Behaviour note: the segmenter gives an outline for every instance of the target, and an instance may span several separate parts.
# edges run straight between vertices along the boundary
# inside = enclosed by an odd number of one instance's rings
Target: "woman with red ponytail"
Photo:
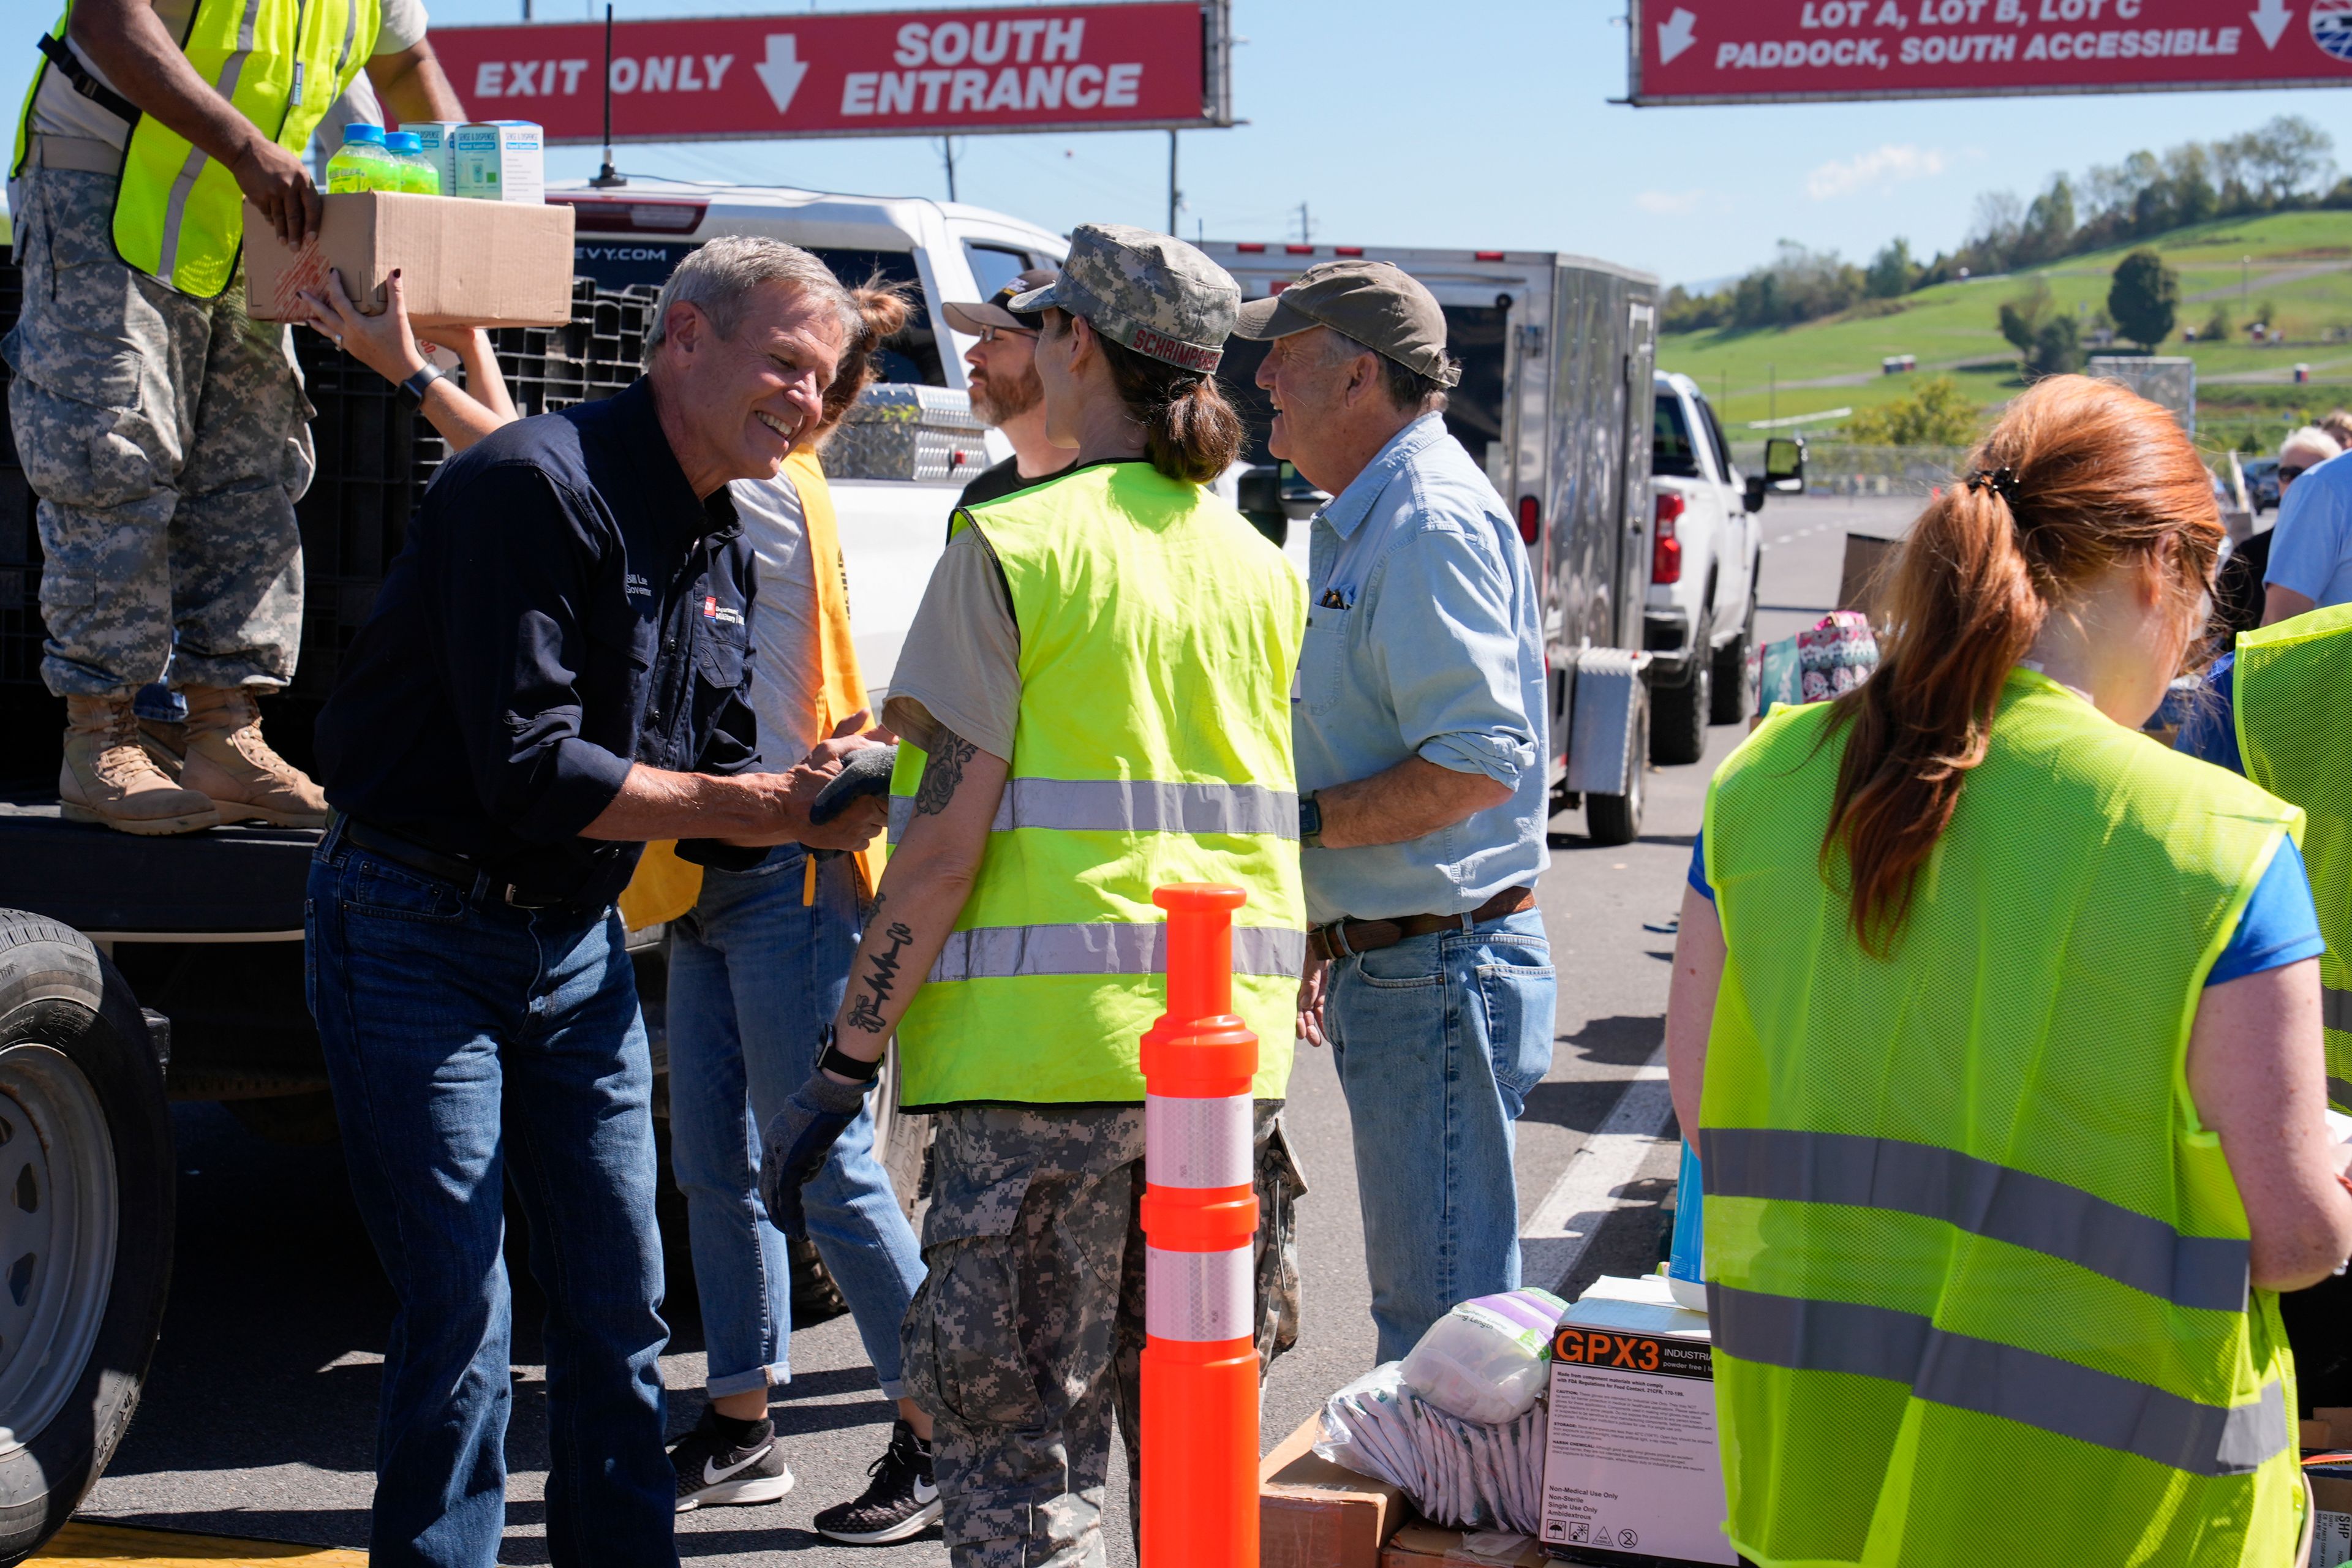
[[[1684,910],[1666,1034],[1675,1101],[1704,1166],[1706,1279],[1732,1544],[1756,1564],[2281,1564],[2310,1518],[2296,1461],[2294,1372],[2274,1295],[2326,1279],[2352,1251],[2352,1205],[2326,1124],[2315,916],[2297,847],[2301,811],[2139,733],[2170,682],[2195,661],[2223,530],[2197,453],[2164,411],[2112,384],[2073,376],[2046,379],[2019,397],[1908,537],[1895,574],[1884,658],[1872,680],[1832,703],[1776,712],[1717,773]]]

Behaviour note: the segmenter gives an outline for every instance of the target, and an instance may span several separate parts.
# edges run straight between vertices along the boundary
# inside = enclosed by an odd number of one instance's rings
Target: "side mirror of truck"
[[[1760,512],[1764,508],[1769,493],[1767,481],[1763,476],[1748,476],[1744,498],[1746,510],[1751,514]]]
[[[1805,444],[1801,438],[1779,437],[1768,440],[1765,452],[1765,481],[1770,489],[1786,493],[1802,493],[1807,457]]]

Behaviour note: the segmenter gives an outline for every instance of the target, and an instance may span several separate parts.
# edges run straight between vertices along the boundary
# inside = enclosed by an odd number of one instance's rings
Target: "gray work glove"
[[[761,1195],[771,1221],[793,1240],[806,1239],[807,1228],[803,1208],[802,1187],[823,1167],[835,1143],[863,1109],[867,1086],[841,1083],[819,1069],[793,1095],[765,1128],[761,1174]]]

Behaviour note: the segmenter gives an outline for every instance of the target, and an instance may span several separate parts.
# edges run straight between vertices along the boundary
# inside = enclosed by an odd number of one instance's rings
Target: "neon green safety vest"
[[[1001,564],[1019,633],[1022,696],[1007,784],[977,877],[953,934],[898,1027],[903,1102],[915,1109],[961,1102],[1121,1103],[1143,1100],[1139,1038],[1164,1009],[1162,913],[1150,900],[1158,886],[1204,881],[1240,885],[1250,894],[1234,929],[1234,1009],[1259,1037],[1258,1097],[1279,1098],[1287,1081],[1306,935],[1288,694],[1304,626],[1306,591],[1296,572],[1240,514],[1200,487],[1163,477],[1145,462],[1097,464],[957,515],[955,528],[978,527]],[[903,743],[892,785],[892,841],[911,819],[925,754]]]
[[[2327,951],[2320,961],[2330,1101],[2338,1110],[2352,1112],[2352,605],[2331,607],[2241,636],[2237,646],[2234,707],[2241,752],[2249,778],[2307,813],[2302,847]]]
[[[289,150],[300,154],[326,111],[352,81],[375,47],[380,0],[198,0],[181,47],[193,68],[239,112]],[[242,195],[229,171],[152,115],[142,115],[129,135],[112,226],[117,251],[126,264],[187,296],[208,299],[220,295],[236,272],[243,229]],[[33,104],[53,64],[45,58],[35,73],[20,119],[11,173],[21,172],[29,151]],[[74,0],[68,0],[51,37],[64,38],[70,23]]]
[[[1870,959],[1851,936],[1844,858],[1819,858],[1844,744],[1826,704],[1778,713],[1726,763],[1708,797],[1704,846],[1728,949],[1706,1065],[1700,1135],[1714,1363],[1732,1543],[1762,1568],[1836,1563],[1966,1568],[2279,1568],[2290,1560],[2303,1519],[2293,1366],[2273,1293],[2249,1289],[2249,1222],[2217,1137],[2195,1118],[2183,1064],[2203,982],[2299,812],[2245,782],[2123,729],[2040,674],[2010,676],[1988,750],[1926,868],[1892,962]]]

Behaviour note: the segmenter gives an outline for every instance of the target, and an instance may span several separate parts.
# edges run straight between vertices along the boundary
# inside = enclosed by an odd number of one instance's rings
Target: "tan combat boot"
[[[224,823],[257,820],[281,827],[319,827],[325,825],[327,805],[323,794],[309,777],[277,755],[261,735],[257,703],[248,689],[190,686],[181,690],[190,708],[185,729],[186,745],[180,777],[185,786],[207,795]]]
[[[216,825],[220,818],[211,800],[196,790],[182,787],[160,770],[143,749],[131,695],[115,697],[71,695],[67,698],[68,721],[58,786],[61,815],[68,821],[97,824],[135,835],[162,836],[196,832]]]
[[[184,764],[187,742],[185,723],[176,721],[154,720],[141,715],[138,721],[142,746],[150,759],[161,772],[175,782],[179,780]]]

